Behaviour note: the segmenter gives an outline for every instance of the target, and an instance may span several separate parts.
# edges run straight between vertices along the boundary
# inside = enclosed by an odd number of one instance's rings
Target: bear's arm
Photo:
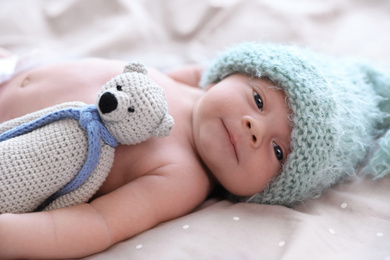
[[[72,107],[77,108],[85,105],[85,103],[79,102],[67,102],[69,103],[64,103],[44,109],[25,115],[8,121],[4,122],[0,124],[0,134],[13,128],[28,122],[30,122],[46,114],[63,109]]]

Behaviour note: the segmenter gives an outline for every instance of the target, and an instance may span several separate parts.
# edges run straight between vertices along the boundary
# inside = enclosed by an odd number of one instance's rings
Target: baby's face
[[[249,196],[262,191],[271,180],[280,172],[282,165],[290,151],[290,143],[292,127],[289,117],[291,111],[288,106],[284,92],[271,87],[273,83],[264,79],[252,78],[247,75],[235,74],[226,78],[209,89],[196,105],[194,111],[194,133],[195,143],[199,153],[205,163],[220,184],[233,194],[241,196]]]

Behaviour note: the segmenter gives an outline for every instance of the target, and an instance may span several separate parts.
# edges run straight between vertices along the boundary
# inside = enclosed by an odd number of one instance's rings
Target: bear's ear
[[[127,73],[136,72],[141,73],[147,75],[147,71],[146,67],[140,62],[136,61],[135,62],[131,62],[124,67],[124,69],[123,73]]]
[[[161,137],[168,136],[174,125],[174,119],[168,114],[166,114],[163,119],[159,126],[153,131],[152,135],[156,137]]]

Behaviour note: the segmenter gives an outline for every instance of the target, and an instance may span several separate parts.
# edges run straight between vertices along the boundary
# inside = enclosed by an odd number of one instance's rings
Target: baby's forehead
[[[288,99],[286,94],[282,85],[273,80],[269,77],[265,76],[260,77],[248,74],[242,73],[234,73],[222,79],[222,81],[231,76],[238,76],[241,78],[237,80],[241,80],[244,81],[248,83],[249,83],[249,85],[255,86],[259,88],[273,90],[281,93],[288,104]]]
[[[284,89],[281,85],[274,81],[269,77],[265,76],[257,77],[259,76],[253,76],[249,75],[250,79],[248,80],[256,82],[260,82],[268,88],[275,90],[279,90],[283,92],[284,94]]]
[[[283,87],[275,81],[270,78],[271,77],[265,76],[257,76],[240,72],[236,72],[225,76],[219,81],[224,81],[229,78],[232,77],[242,78],[240,79],[242,80],[252,82],[262,82],[262,83],[267,85],[272,88],[278,89],[279,90],[283,90]]]

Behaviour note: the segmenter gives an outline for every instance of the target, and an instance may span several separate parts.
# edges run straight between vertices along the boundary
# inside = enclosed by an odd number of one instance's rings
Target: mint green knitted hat
[[[242,43],[224,51],[216,59],[202,77],[201,83],[204,87],[211,83],[216,83],[229,75],[236,73],[244,73],[256,77],[268,77],[287,94],[289,105],[293,112],[292,150],[278,175],[268,185],[265,190],[251,197],[230,196],[237,201],[245,201],[266,204],[274,204],[293,206],[308,199],[318,197],[326,189],[349,176],[353,176],[357,167],[361,165],[374,146],[379,147],[370,156],[370,163],[367,171],[378,177],[382,177],[390,173],[390,116],[390,77],[376,70],[368,64],[354,60],[337,60],[297,47],[274,44]]]

